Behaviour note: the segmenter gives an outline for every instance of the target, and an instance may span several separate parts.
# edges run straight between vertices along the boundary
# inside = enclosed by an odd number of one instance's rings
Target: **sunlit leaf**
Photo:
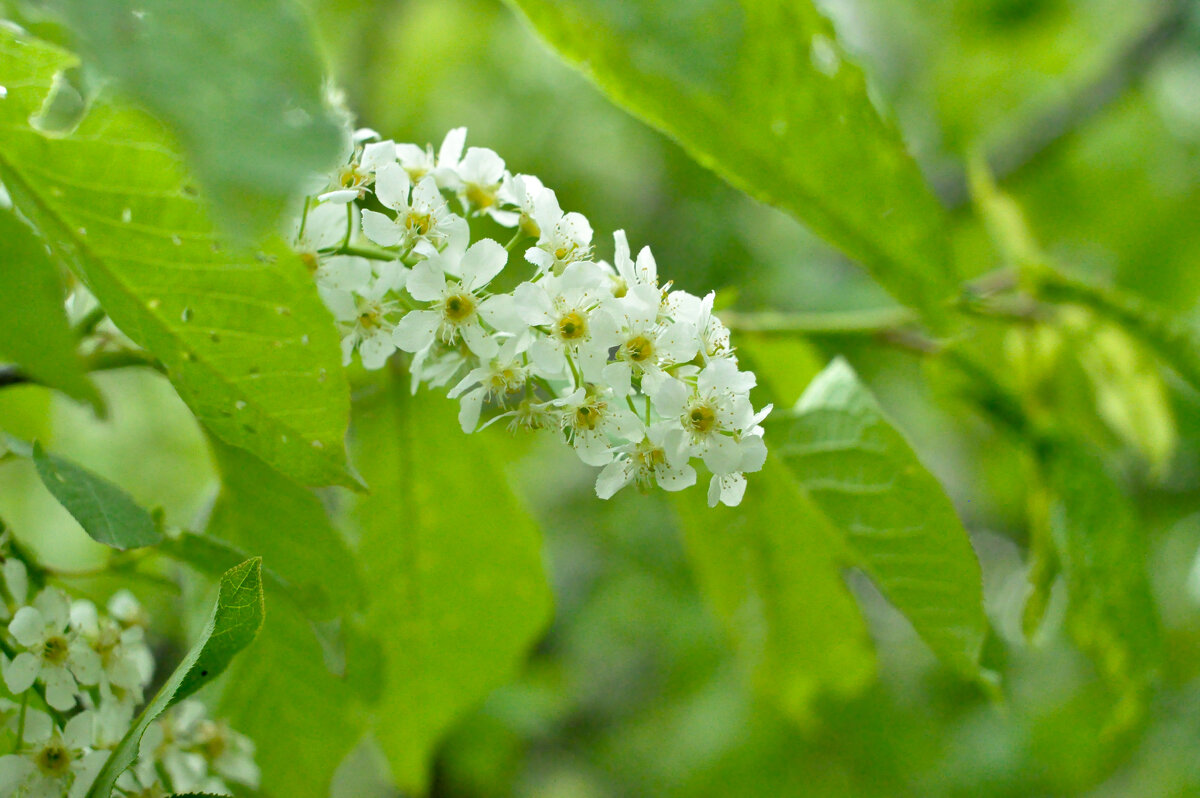
[[[510,0],[567,60],[577,65],[615,102],[676,140],[697,160],[749,194],[788,211],[864,265],[896,298],[935,319],[943,315],[941,304],[953,291],[953,272],[947,251],[945,217],[893,126],[883,121],[868,97],[862,71],[846,58],[829,23],[809,0],[719,0],[698,4],[677,0],[610,3],[599,0]]]
[[[112,0],[100,4],[86,0],[58,0],[90,66],[115,79],[121,91],[134,98],[176,133],[194,170],[227,227],[243,233],[261,233],[273,228],[290,198],[300,193],[312,176],[330,171],[341,155],[347,139],[343,123],[324,100],[322,69],[308,24],[299,5],[285,0],[210,0],[182,3],[171,0]]]
[[[222,576],[216,605],[199,640],[145,708],[107,760],[87,794],[87,798],[110,798],[116,780],[137,758],[140,741],[148,726],[166,710],[212,681],[223,672],[235,655],[252,642],[263,624],[264,610],[260,559],[255,558],[232,568]]]
[[[988,627],[983,610],[980,566],[956,512],[937,480],[925,469],[901,434],[887,421],[876,402],[846,362],[838,358],[814,380],[795,407],[795,414],[770,427],[773,450],[787,465],[805,491],[845,537],[854,564],[861,566],[939,656],[968,676],[977,674],[980,651]]]
[[[454,405],[429,391],[410,397],[406,379],[392,377],[382,382],[354,421],[352,440],[373,491],[356,505],[360,560],[374,592],[369,625],[388,632],[381,636],[386,664],[386,686],[376,710],[374,736],[388,756],[398,787],[419,792],[426,786],[431,749],[462,712],[513,675],[526,650],[548,621],[551,604],[536,527],[506,483],[483,435],[464,437],[456,421]]]
[[[103,404],[95,388],[84,372],[76,351],[77,341],[68,324],[63,305],[63,292],[57,272],[58,267],[51,259],[44,243],[12,213],[0,210],[0,239],[5,243],[0,249],[0,305],[0,359],[14,362],[34,379],[99,408]]]
[[[162,361],[173,384],[197,417],[224,442],[250,450],[273,467],[303,484],[356,484],[347,470],[343,438],[348,416],[348,397],[336,331],[300,259],[277,241],[251,253],[222,246],[165,130],[153,120],[105,95],[96,99],[75,131],[48,136],[31,126],[29,118],[41,108],[58,72],[74,62],[70,54],[6,28],[0,31],[0,84],[8,88],[0,109],[0,176],[18,207],[39,227],[53,249],[91,289],[118,327]]]

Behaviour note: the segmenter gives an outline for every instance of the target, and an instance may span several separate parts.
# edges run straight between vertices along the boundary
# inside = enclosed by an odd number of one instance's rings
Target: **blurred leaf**
[[[258,234],[275,229],[284,208],[317,175],[331,171],[349,143],[344,123],[324,100],[322,67],[307,22],[298,4],[284,0],[210,0],[180,3],[176,0],[113,0],[98,4],[89,0],[57,0],[88,61],[175,132],[198,178],[214,201],[219,219],[227,228],[242,234]]]
[[[831,26],[812,3],[775,0],[732,0],[604,3],[599,0],[509,0],[527,14],[534,27],[571,62],[583,69],[612,100],[678,141],[695,159],[750,195],[789,211],[865,266],[896,298],[936,319],[943,315],[941,304],[954,290],[954,271],[948,258],[946,220],[894,127],[882,120],[869,99],[861,70],[845,59]]]
[[[962,524],[940,484],[922,465],[908,443],[886,420],[876,402],[847,363],[839,357],[812,382],[795,407],[795,415],[773,425],[773,451],[787,464],[805,491],[844,535],[854,564],[861,566],[909,621],[934,652],[965,675],[978,676],[980,651],[988,626],[983,610],[980,566]]]
[[[1047,271],[1039,276],[1038,292],[1047,300],[1078,304],[1115,323],[1155,352],[1196,390],[1200,392],[1200,333],[1188,322],[1142,298],[1114,289],[1091,284],[1060,274]]]
[[[149,724],[170,707],[194,693],[221,674],[233,658],[255,638],[263,624],[264,612],[261,572],[261,559],[255,557],[231,569],[221,577],[218,599],[207,625],[200,638],[155,696],[142,711],[133,725],[110,755],[87,794],[87,798],[109,798],[114,790],[115,781],[137,758],[140,741]]]
[[[363,723],[354,713],[355,700],[347,682],[362,665],[346,647],[353,616],[364,610],[373,589],[364,579],[352,553],[331,522],[317,497],[274,471],[248,453],[213,440],[211,444],[222,479],[222,488],[211,513],[204,542],[230,545],[260,555],[282,582],[266,585],[275,607],[252,656],[236,662],[221,704],[233,725],[256,739],[258,760],[266,784],[281,795],[307,793],[316,785],[328,785],[341,757],[358,741]]]
[[[76,351],[77,340],[68,323],[65,312],[63,292],[55,264],[51,260],[44,243],[11,212],[0,210],[0,238],[5,244],[0,250],[0,310],[0,359],[12,360],[29,376],[74,398],[89,403],[99,411],[104,403],[84,370]]]
[[[814,700],[824,691],[845,697],[864,689],[874,677],[875,661],[865,623],[840,574],[850,557],[826,518],[798,488],[784,464],[771,457],[738,508],[707,508],[698,493],[680,494],[674,502],[683,527],[687,549],[703,593],[735,641],[739,653],[752,670],[757,689],[777,702],[787,715],[804,720],[810,719]]]
[[[47,454],[36,441],[31,452],[40,480],[55,498],[67,509],[89,536],[100,543],[121,550],[153,545],[161,541],[162,535],[151,515],[116,485],[60,457]]]
[[[28,124],[50,91],[56,74],[74,62],[71,55],[6,28],[0,32],[0,84],[9,88],[0,108],[0,176],[19,208],[34,221],[54,249],[86,283],[121,330],[161,359],[173,384],[195,415],[226,443],[247,448],[276,469],[304,484],[357,484],[348,472],[343,441],[349,402],[336,330],[299,258],[278,241],[255,253],[222,249],[165,133],[153,120],[104,96],[97,99],[77,129],[68,135],[46,136]]]
[[[1074,639],[1094,658],[1100,671],[1119,696],[1107,732],[1125,731],[1144,712],[1148,681],[1158,665],[1162,650],[1160,627],[1147,575],[1147,543],[1131,503],[1097,456],[1079,445],[1058,441],[1047,452],[1047,477],[1052,493],[1050,521],[1068,594],[1067,626]]]
[[[364,399],[351,436],[374,492],[358,501],[354,514],[360,531],[359,556],[374,594],[368,625],[381,630],[386,664],[386,686],[378,706],[374,736],[388,757],[398,787],[419,793],[426,788],[431,749],[462,712],[514,675],[527,649],[548,621],[552,605],[536,527],[515,496],[489,450],[488,434],[464,436],[455,420],[455,405],[430,390],[410,397],[405,379],[390,374],[371,399]]]

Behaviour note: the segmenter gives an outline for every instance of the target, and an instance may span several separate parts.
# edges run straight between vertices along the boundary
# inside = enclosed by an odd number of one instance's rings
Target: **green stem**
[[[727,312],[719,314],[721,320],[729,329],[766,334],[826,336],[867,336],[891,331],[914,324],[918,317],[914,312],[906,308],[885,308],[853,311],[788,313],[771,311],[756,313]]]
[[[505,244],[505,250],[511,253],[516,245],[526,237],[519,226],[513,237]]]
[[[96,307],[90,311],[74,326],[73,330],[77,337],[82,339],[93,333],[98,325],[102,322],[107,315],[104,309],[100,307]]]
[[[17,738],[13,749],[13,753],[19,752],[23,745],[28,703],[28,699],[29,693],[26,691],[22,696],[18,719],[18,725],[16,735]]]
[[[387,261],[395,261],[400,259],[400,254],[396,252],[379,247],[362,245],[352,245],[346,244],[332,251],[330,254],[339,255],[348,255],[366,258],[370,260]]]

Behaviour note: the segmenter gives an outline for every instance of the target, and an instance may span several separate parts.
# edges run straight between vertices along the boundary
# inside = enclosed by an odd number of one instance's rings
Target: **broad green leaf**
[[[263,623],[264,613],[260,558],[255,558],[232,568],[222,576],[216,605],[200,638],[163,686],[142,711],[133,725],[110,755],[85,798],[110,798],[117,778],[136,760],[141,739],[148,726],[166,710],[212,681],[223,672],[233,658],[254,639]]]
[[[1047,481],[1051,493],[1050,525],[1068,595],[1067,628],[1078,644],[1094,658],[1101,673],[1118,695],[1111,718],[1109,731],[1128,729],[1145,709],[1146,690],[1162,654],[1160,627],[1149,582],[1145,533],[1128,498],[1107,471],[1100,457],[1080,446],[1060,441],[1049,445],[1046,454]]]
[[[1047,300],[1078,304],[1117,324],[1152,350],[1195,389],[1200,391],[1200,333],[1193,325],[1146,300],[1119,290],[1090,284],[1067,276],[1047,271],[1039,275],[1038,292]]]
[[[222,246],[165,130],[150,118],[106,95],[96,98],[78,128],[67,134],[45,135],[28,122],[45,100],[57,73],[75,61],[70,55],[9,28],[0,31],[0,83],[9,90],[0,107],[0,176],[18,206],[44,234],[53,250],[88,285],[119,328],[162,361],[174,386],[198,418],[224,442],[248,449],[281,472],[304,484],[357,484],[348,472],[343,441],[349,402],[336,329],[300,259],[278,241],[254,253]]]
[[[161,541],[162,535],[150,513],[136,503],[128,494],[112,483],[60,457],[47,454],[36,441],[31,452],[38,475],[51,494],[67,509],[89,536],[100,543],[121,550],[153,545]]]
[[[681,494],[674,502],[683,527],[688,553],[703,593],[733,638],[740,655],[752,670],[757,689],[771,698],[791,717],[810,720],[813,701],[822,693],[849,696],[865,688],[874,677],[875,661],[865,623],[840,574],[850,558],[835,529],[797,486],[784,464],[771,457],[738,508],[708,508],[699,493]]]
[[[356,615],[365,612],[373,587],[363,579],[356,560],[314,494],[279,475],[249,453],[211,441],[223,488],[212,510],[203,541],[210,547],[224,544],[262,556],[277,580],[265,585],[274,608],[256,648],[256,655],[236,662],[220,707],[236,727],[254,737],[265,783],[282,795],[308,793],[314,784],[327,785],[343,755],[356,744],[364,728],[354,709],[356,702],[348,680],[366,678],[361,672],[366,667],[346,636],[352,633]],[[306,752],[298,763],[297,750]]]
[[[613,101],[679,142],[695,159],[750,195],[790,212],[862,264],[900,301],[921,309],[934,320],[942,315],[941,303],[953,293],[954,276],[946,246],[946,219],[893,126],[883,121],[869,99],[862,71],[844,57],[831,26],[809,0],[714,0],[700,4],[679,0],[610,3],[599,0],[508,0],[526,14],[536,30],[570,62],[579,66]]]
[[[491,690],[513,676],[527,649],[548,621],[552,601],[543,570],[538,530],[508,486],[490,451],[487,433],[465,437],[455,420],[455,404],[429,391],[410,397],[405,379],[390,374],[371,398],[363,400],[352,429],[352,443],[374,491],[359,500],[353,512],[359,529],[359,557],[374,592],[368,625],[382,630],[387,683],[377,708],[374,736],[389,758],[398,787],[420,793],[427,784],[430,752],[452,722]]]
[[[27,225],[10,212],[0,210],[0,296],[0,359],[14,362],[31,377],[74,398],[102,408],[102,400],[85,373],[76,351],[77,341],[69,326],[65,313],[63,292],[55,264],[50,258],[46,246]]]
[[[876,402],[846,362],[839,358],[818,375],[797,403],[794,415],[771,426],[767,434],[774,453],[783,459],[799,483],[845,537],[854,564],[863,568],[892,603],[906,616],[933,651],[964,674],[977,676],[979,657],[988,625],[983,610],[980,566],[957,514],[937,480],[924,468],[908,443],[884,416]]]
[[[302,191],[314,174],[330,173],[348,146],[344,123],[324,99],[323,74],[309,26],[298,3],[287,0],[209,0],[181,3],[176,0],[57,0],[90,66],[115,80],[118,88],[172,128],[227,229],[242,233],[261,233],[274,228],[289,200]]]

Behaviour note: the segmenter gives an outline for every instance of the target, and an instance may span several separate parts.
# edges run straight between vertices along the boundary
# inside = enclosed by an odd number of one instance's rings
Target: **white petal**
[[[465,433],[472,433],[478,425],[485,393],[482,387],[466,394],[462,398],[458,419],[462,428]]]
[[[97,683],[103,671],[102,663],[98,654],[81,641],[73,644],[70,651],[69,662],[70,669],[80,683],[90,685]]]
[[[94,713],[90,711],[84,711],[71,718],[67,723],[63,732],[63,742],[71,749],[80,749],[91,744],[93,736]]]
[[[739,444],[728,436],[717,434],[709,435],[706,447],[702,455],[705,465],[715,474],[726,474],[738,471],[742,459]]]
[[[412,311],[400,319],[393,331],[393,341],[399,349],[412,353],[419,352],[433,342],[438,328],[441,323],[441,315],[433,311]]]
[[[741,473],[733,473],[719,478],[721,487],[720,498],[721,502],[731,507],[737,506],[742,501],[746,488],[747,481]]]
[[[457,166],[461,158],[467,132],[467,127],[459,127],[449,131],[445,137],[438,152],[438,162],[440,166]]]
[[[697,475],[694,469],[689,465],[674,467],[666,465],[657,465],[655,469],[655,475],[659,486],[668,491],[678,491],[688,488],[696,483]]]
[[[486,333],[477,320],[473,320],[459,326],[459,331],[470,350],[485,361],[495,357],[499,350],[499,346],[495,339]]]
[[[595,488],[597,496],[602,499],[608,499],[632,480],[632,470],[628,466],[628,461],[617,461],[609,464],[598,475]]]
[[[514,289],[513,294],[517,309],[523,321],[532,326],[549,324],[553,322],[553,301],[541,285],[528,282],[523,282]]]
[[[399,244],[402,238],[402,232],[396,221],[390,217],[372,210],[362,210],[362,228],[364,235],[376,244],[386,247]]]
[[[683,414],[690,392],[688,386],[676,379],[668,377],[667,379],[654,379],[651,386],[647,386],[645,379],[643,383],[643,390],[650,394],[655,411],[660,415],[666,418],[677,418]]]
[[[383,367],[396,348],[392,335],[382,330],[380,330],[363,340],[359,347],[359,352],[364,368],[372,371]]]
[[[707,502],[709,507],[716,507],[720,500],[722,490],[721,487],[721,475],[713,475],[710,482],[707,494]]]
[[[359,194],[359,189],[340,189],[333,191],[324,193],[318,196],[318,201],[322,203],[338,203],[343,204],[351,202],[357,198]]]
[[[24,604],[28,590],[28,580],[26,566],[19,560],[10,556],[4,563],[3,570],[4,579],[9,592],[18,604]]]
[[[478,314],[494,328],[501,331],[517,334],[526,330],[528,326],[519,315],[516,302],[512,296],[507,294],[496,294],[484,300],[479,304]]]
[[[595,466],[601,466],[609,464],[613,459],[613,454],[603,436],[595,431],[583,429],[575,431],[572,442],[577,454],[584,463]]]
[[[3,673],[5,683],[12,693],[19,694],[30,688],[38,675],[41,665],[40,660],[29,652],[21,652],[4,666]]]
[[[46,621],[40,611],[34,607],[27,606],[19,608],[8,626],[8,631],[22,646],[29,647],[34,646],[42,640],[46,633]]]
[[[314,250],[319,250],[337,246],[345,237],[348,225],[348,218],[345,205],[337,203],[321,203],[309,209],[305,220],[304,243]]]
[[[99,634],[99,626],[98,613],[94,604],[87,600],[79,600],[72,603],[70,607],[70,625],[74,628],[85,634],[93,637]]]
[[[105,751],[91,751],[73,766],[76,776],[67,798],[82,798],[90,788],[107,760],[109,752]]]
[[[767,449],[762,438],[756,435],[743,438],[739,447],[740,457],[739,471],[748,472],[757,472],[764,466],[767,456]]]
[[[375,186],[375,194],[383,205],[398,211],[408,209],[411,186],[411,180],[406,170],[396,162],[383,164],[377,171]]]
[[[0,794],[8,796],[16,795],[18,787],[33,773],[35,765],[24,757],[13,754],[0,757]]]
[[[439,257],[419,262],[408,275],[407,290],[415,299],[425,302],[441,299],[443,294],[446,290],[446,279],[442,267],[443,262]]]
[[[630,394],[632,389],[631,385],[632,369],[629,363],[625,361],[618,361],[605,366],[602,371],[602,379],[607,385],[611,386],[616,397],[623,399]]]
[[[51,587],[46,587],[35,598],[33,603],[35,608],[41,613],[47,630],[62,631],[66,629],[69,623],[69,601],[61,590]]]
[[[61,711],[67,711],[73,708],[76,702],[77,686],[75,679],[65,667],[43,667],[40,674],[46,689],[46,700],[50,706]]]
[[[481,239],[467,249],[460,264],[460,272],[464,286],[469,290],[476,290],[488,284],[506,265],[508,254],[502,245],[491,239]]]
[[[385,166],[395,162],[397,158],[397,151],[396,144],[390,140],[374,142],[365,145],[360,160],[360,164],[364,170],[377,172]]]

